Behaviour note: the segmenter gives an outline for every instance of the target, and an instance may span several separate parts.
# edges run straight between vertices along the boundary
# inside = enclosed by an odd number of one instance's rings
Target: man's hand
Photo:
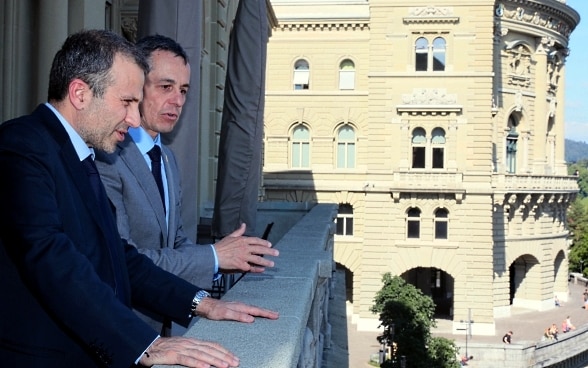
[[[156,364],[172,365],[176,364],[188,367],[200,368],[221,367],[225,368],[232,367],[238,367],[239,363],[239,359],[226,349],[216,343],[189,338],[179,337],[173,337],[165,338],[161,337],[156,339],[143,355],[140,361],[141,365],[149,367]]]
[[[279,313],[266,309],[253,306],[238,302],[228,302],[221,300],[208,297],[201,301],[196,309],[197,314],[205,318],[212,320],[230,320],[248,323],[254,322],[256,316],[275,320],[279,318]]]
[[[246,227],[243,223],[240,228],[224,238],[214,245],[215,250],[218,258],[219,268],[222,272],[252,272],[257,273],[265,271],[265,267],[274,267],[274,262],[268,259],[263,258],[264,255],[279,256],[278,250],[271,248],[271,243],[265,240],[255,237],[243,237]]]

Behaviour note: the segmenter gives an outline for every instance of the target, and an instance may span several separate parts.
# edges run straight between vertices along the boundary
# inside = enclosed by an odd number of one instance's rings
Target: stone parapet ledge
[[[221,298],[227,301],[238,301],[278,311],[281,315],[278,320],[257,319],[253,324],[224,321],[211,321],[204,319],[199,319],[192,324],[184,336],[218,342],[236,354],[241,360],[240,368],[258,368],[262,367],[283,368],[321,368],[323,348],[330,346],[330,326],[328,322],[328,303],[330,295],[332,275],[334,271],[333,250],[334,219],[337,213],[337,204],[318,204],[311,208],[308,213],[292,226],[274,246],[280,251],[280,256],[275,258],[275,266],[262,274],[247,274]],[[170,366],[154,366],[161,368]]]
[[[533,342],[528,341],[507,345],[501,343],[491,344],[470,343],[467,348],[468,354],[474,356],[471,366],[477,368],[572,368],[585,367],[588,360],[588,351],[586,347],[586,340],[588,336],[588,326],[583,326],[575,330],[564,334],[560,332],[558,341],[553,340]],[[459,342],[460,353],[466,350],[464,345]]]

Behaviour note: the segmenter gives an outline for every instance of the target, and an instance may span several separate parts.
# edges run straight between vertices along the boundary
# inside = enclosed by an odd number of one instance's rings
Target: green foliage
[[[588,266],[588,199],[576,199],[571,205],[568,212],[567,220],[572,242],[571,248],[569,254],[569,267],[570,271],[579,271],[582,266],[585,270]],[[584,274],[584,269],[580,271]]]
[[[565,158],[566,162],[570,162],[574,163],[584,159],[584,160],[588,159],[588,144],[585,142],[576,141],[565,139]]]
[[[434,318],[435,305],[432,299],[424,294],[418,289],[397,276],[392,277],[389,272],[382,277],[383,287],[376,295],[371,311],[380,314],[380,320],[384,329],[384,334],[378,338],[380,342],[384,341],[391,345],[392,340],[396,345],[393,361],[386,362],[381,367],[399,367],[398,362],[401,356],[405,356],[407,362],[406,366],[412,368],[428,368],[432,367],[449,368],[456,367],[452,363],[456,361],[456,352],[455,345],[451,342],[430,337],[430,329],[436,326]]]
[[[455,344],[454,340],[450,340],[446,338],[442,337],[434,337],[430,340],[428,348],[431,360],[431,367],[444,368],[457,368],[461,366],[459,362],[455,359],[458,356],[459,350]]]
[[[568,174],[573,175],[577,172],[579,192],[577,196],[581,199],[588,197],[588,160],[584,159],[568,166]]]

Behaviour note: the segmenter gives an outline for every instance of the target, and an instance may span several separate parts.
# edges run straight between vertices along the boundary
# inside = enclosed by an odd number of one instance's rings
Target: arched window
[[[448,210],[443,208],[439,208],[434,212],[435,218],[435,239],[448,239]]]
[[[428,57],[428,41],[425,37],[421,37],[416,40],[415,45],[415,71],[427,71]]]
[[[446,67],[446,40],[442,37],[436,37],[431,42],[425,37],[418,37],[415,42],[415,71],[445,71]]]
[[[426,131],[422,128],[414,128],[412,136],[412,168],[425,168],[425,161],[426,157],[425,153],[426,147]]]
[[[421,212],[419,208],[414,207],[407,210],[407,238],[420,238],[420,216]]]
[[[446,43],[445,39],[441,37],[436,37],[433,42],[433,71],[444,71],[446,63]]]
[[[353,208],[350,204],[344,203],[346,204],[339,204],[338,214],[336,221],[336,235],[353,236]]]
[[[339,90],[355,90],[355,65],[352,60],[348,59],[344,59],[340,64],[339,69]]]
[[[292,160],[291,162],[292,168],[309,168],[310,154],[310,134],[309,129],[305,126],[300,124],[294,128],[292,132],[292,144],[291,148],[292,152]]]
[[[356,139],[354,130],[349,124],[345,124],[338,130],[337,137],[337,168],[355,168],[356,150],[355,145]]]
[[[506,164],[508,173],[516,173],[516,169],[517,144],[519,135],[517,131],[518,121],[514,115],[510,115],[508,120],[508,124],[510,129],[507,135],[506,140]]]
[[[294,73],[293,82],[295,90],[305,90],[309,89],[309,77],[310,73],[309,64],[306,60],[301,59],[297,60],[294,66]]]
[[[444,168],[444,159],[445,137],[445,131],[441,128],[435,128],[432,132],[432,137],[431,141],[432,147],[432,169],[440,169]]]

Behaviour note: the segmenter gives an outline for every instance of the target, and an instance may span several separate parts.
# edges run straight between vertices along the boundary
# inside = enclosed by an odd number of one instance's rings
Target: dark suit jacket
[[[157,313],[169,316],[180,323],[187,324],[191,301],[198,288],[162,270],[117,236],[114,217],[100,218],[97,201],[81,163],[65,130],[55,115],[42,104],[30,115],[6,122],[0,126],[0,264],[0,362],[3,367],[129,367],[158,334],[134,314],[129,306],[150,307]],[[124,304],[114,294],[113,272],[115,268],[124,273],[123,292],[129,297]],[[106,244],[106,235],[112,233],[120,246],[112,254]]]

